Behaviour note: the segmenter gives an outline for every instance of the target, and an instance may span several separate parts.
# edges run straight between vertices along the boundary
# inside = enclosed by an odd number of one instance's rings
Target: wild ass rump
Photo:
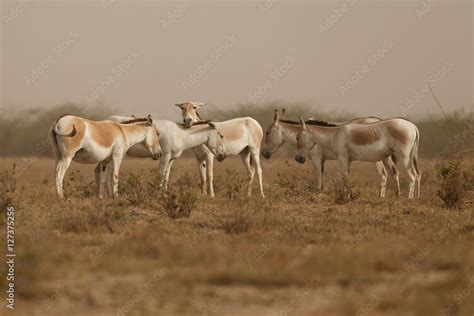
[[[233,155],[240,155],[249,176],[247,195],[251,197],[252,191],[252,187],[256,170],[259,183],[260,193],[264,198],[263,185],[263,179],[260,161],[260,149],[263,137],[263,130],[259,123],[254,119],[250,117],[243,117],[214,123],[224,135],[225,149],[226,156]],[[205,145],[199,147],[193,148],[201,174],[202,186],[203,195],[207,194],[207,183],[209,186],[209,193],[212,198],[214,196],[213,179],[213,160],[214,156]],[[184,102],[176,105],[181,109],[183,120],[186,126],[190,126],[194,124],[199,124],[202,120],[197,111],[201,107],[206,104],[199,102]]]
[[[295,158],[298,162],[304,162],[309,152],[316,144],[325,149],[333,152],[340,166],[344,178],[349,178],[350,172],[350,162],[355,161],[367,161],[371,162],[382,161],[389,172],[394,172],[389,166],[389,158],[393,155],[399,160],[409,179],[409,198],[414,198],[416,189],[416,197],[420,195],[420,185],[421,173],[418,166],[418,154],[419,132],[416,126],[410,121],[400,118],[396,118],[368,124],[350,123],[333,127],[309,125],[300,117],[301,128],[297,135],[297,148],[298,152]]]
[[[55,159],[56,169],[56,187],[59,198],[63,198],[63,181],[65,173],[72,160],[85,164],[94,164],[99,162],[98,170],[100,179],[99,184],[99,197],[103,198],[106,181],[106,172],[110,162],[112,166],[113,182],[113,197],[118,196],[118,175],[122,159],[129,148],[134,145],[141,143],[155,161],[160,158],[161,152],[159,140],[159,131],[154,127],[151,117],[144,119],[135,120],[121,124],[110,121],[93,121],[70,115],[64,115],[56,120],[50,130],[49,135]]]
[[[273,122],[266,130],[264,145],[262,149],[262,154],[266,159],[270,159],[273,153],[277,152],[285,143],[292,144],[296,148],[297,141],[296,136],[300,128],[300,122],[284,119],[285,109],[281,113],[276,109]],[[336,158],[332,150],[316,145],[309,152],[308,157],[311,159],[316,176],[318,180],[318,191],[322,194],[324,183],[324,165],[326,160],[335,160]],[[311,120],[306,121],[306,124],[316,124],[333,127],[354,122],[363,124],[381,121],[381,119],[376,117],[369,117],[365,118],[360,118],[349,121],[338,123],[327,123],[319,121]],[[380,188],[380,197],[385,197],[387,178],[387,172],[382,161],[375,163],[378,172],[381,179]],[[396,185],[398,197],[400,195],[399,174],[397,169],[391,158],[389,158],[390,168],[393,172],[391,173]]]

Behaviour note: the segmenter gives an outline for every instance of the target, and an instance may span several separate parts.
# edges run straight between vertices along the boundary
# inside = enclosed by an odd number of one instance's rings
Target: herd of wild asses
[[[186,149],[192,149],[197,161],[201,177],[203,194],[214,197],[213,178],[213,166],[214,156],[219,162],[231,155],[240,155],[249,177],[247,196],[251,195],[254,176],[256,170],[259,183],[260,195],[264,197],[260,152],[268,160],[285,142],[297,146],[295,160],[300,163],[304,163],[307,157],[311,159],[318,179],[318,189],[322,193],[324,164],[325,160],[337,160],[345,181],[350,177],[350,165],[352,161],[363,161],[375,163],[381,179],[380,196],[385,196],[387,178],[389,173],[396,183],[398,197],[400,193],[398,164],[404,169],[409,181],[409,198],[419,197],[420,191],[420,183],[421,173],[418,166],[419,130],[413,123],[403,118],[383,119],[373,117],[359,118],[348,121],[336,123],[301,118],[297,121],[284,119],[284,111],[275,110],[273,121],[267,129],[264,137],[263,129],[257,121],[250,117],[241,117],[219,122],[202,120],[197,110],[205,104],[196,101],[176,104],[182,112],[183,124],[163,119],[142,118],[111,115],[100,121],[94,121],[71,115],[63,115],[56,120],[49,131],[49,135],[55,159],[56,190],[59,197],[63,199],[63,179],[72,160],[85,164],[98,164],[95,170],[95,174],[99,197],[103,198],[107,194],[117,198],[119,169],[123,158],[126,154],[133,157],[152,158],[159,161],[159,165],[162,189],[167,190],[172,164]]]

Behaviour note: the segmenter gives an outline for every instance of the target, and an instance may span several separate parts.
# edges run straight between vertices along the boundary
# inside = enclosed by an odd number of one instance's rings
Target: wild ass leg
[[[214,193],[213,182],[213,168],[214,156],[212,153],[208,153],[206,156],[207,180],[209,187],[209,193],[212,198],[216,195]]]
[[[396,196],[399,197],[400,195],[400,190],[399,173],[398,169],[396,167],[391,158],[388,158],[382,161],[386,169],[394,181],[396,185]]]
[[[254,182],[255,168],[252,166],[251,161],[251,156],[249,151],[245,151],[240,154],[245,167],[248,173],[249,178],[247,190],[247,196],[251,197],[252,192],[253,180]]]
[[[412,163],[409,158],[409,157],[408,153],[407,155],[403,157],[402,162],[404,169],[409,181],[409,191],[408,198],[410,199],[414,198],[415,187],[416,177],[417,174],[415,168],[414,168]]]
[[[120,156],[116,157],[113,157],[113,160],[111,161],[112,165],[112,170],[113,184],[113,197],[116,198],[118,197],[118,189],[119,173],[122,157]]]
[[[375,164],[381,180],[380,186],[380,190],[379,195],[381,198],[385,198],[387,181],[387,172],[384,166],[384,163],[379,161],[380,162],[376,162]]]
[[[346,182],[350,180],[350,163],[348,159],[344,158],[339,158],[338,161],[343,179]]]
[[[413,162],[413,169],[416,173],[416,192],[415,192],[417,199],[420,195],[420,191],[421,177],[421,171],[420,171],[418,166],[415,166],[415,159]]]
[[[98,191],[100,187],[100,166],[101,164],[99,163],[94,170],[94,174],[95,182],[97,189]]]
[[[107,180],[107,167],[109,162],[107,161],[101,161],[99,164],[99,190],[98,195],[99,193],[99,198],[104,198],[104,193]]]
[[[258,147],[258,149],[250,151],[253,162],[257,171],[257,175],[259,183],[260,191],[260,193],[263,199],[265,196],[263,190],[263,178],[261,166],[260,161],[260,150]]]
[[[201,158],[196,156],[197,164],[198,162],[198,167],[200,171],[201,182],[202,186],[202,193],[203,195],[207,195],[207,187],[206,168],[206,161]]]
[[[166,171],[167,173],[169,163],[171,159],[171,154],[168,154],[161,157],[159,165],[161,181],[160,182],[160,188],[164,189],[164,191],[167,191],[167,182],[165,185],[166,179]]]
[[[319,194],[322,194],[323,190],[323,176],[324,162],[320,153],[311,153],[311,158],[313,165],[314,170],[318,183],[317,190],[318,188]]]
[[[169,187],[169,181],[171,170],[174,160],[170,160],[167,167],[165,177],[165,191],[168,191]]]
[[[63,182],[65,174],[68,168],[69,167],[73,157],[64,157],[57,163],[56,168],[56,187],[57,193],[60,198],[64,198],[63,186]]]

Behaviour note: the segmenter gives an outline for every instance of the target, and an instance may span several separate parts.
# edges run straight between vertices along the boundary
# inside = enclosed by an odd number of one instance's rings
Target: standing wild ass
[[[260,149],[263,136],[263,130],[259,123],[254,119],[250,117],[243,117],[215,123],[225,137],[225,151],[226,155],[240,155],[249,176],[247,195],[251,197],[254,177],[256,168],[261,197],[264,197],[262,171],[260,161]],[[209,193],[212,198],[214,196],[213,179],[213,153],[205,146],[201,146],[193,149],[196,156],[200,170],[203,194],[207,194],[207,181],[209,186]],[[186,126],[191,126],[202,121],[197,111],[205,103],[195,102],[186,102],[175,105],[181,109],[183,120]]]
[[[300,123],[296,121],[284,120],[285,110],[280,114],[276,109],[273,122],[266,131],[264,143],[262,150],[262,154],[266,159],[270,159],[273,153],[279,150],[280,147],[287,143],[293,145],[296,149],[296,136],[300,128]],[[309,156],[312,162],[316,176],[318,179],[318,191],[322,194],[324,183],[324,165],[326,160],[335,160],[336,158],[332,150],[316,145],[309,152]],[[387,178],[387,172],[382,162],[380,161],[375,163],[378,172],[381,179],[380,190],[380,197],[385,197]],[[336,126],[346,124],[351,122],[355,122],[363,124],[381,121],[381,118],[371,117],[360,118],[345,122],[335,123],[328,123],[327,126]],[[398,197],[400,194],[399,173],[391,158],[388,161],[392,171],[391,174],[396,184]],[[305,123],[310,124],[317,121],[309,120]]]
[[[301,128],[297,135],[297,148],[298,152],[294,159],[303,164],[309,152],[317,145],[326,150],[332,151],[339,163],[344,179],[348,179],[350,175],[350,162],[355,161],[364,161],[373,162],[382,161],[389,172],[394,172],[390,167],[389,158],[394,156],[400,161],[409,179],[409,198],[414,198],[416,189],[416,196],[419,198],[421,173],[418,166],[418,154],[419,132],[416,126],[409,121],[401,118],[396,118],[368,124],[362,124],[353,122],[342,125],[329,127],[325,124],[309,125],[300,117]]]
[[[72,160],[85,164],[99,163],[98,168],[99,174],[99,197],[103,199],[108,166],[111,162],[113,178],[113,196],[117,198],[118,190],[118,175],[122,159],[129,148],[134,145],[141,143],[154,160],[159,159],[161,152],[158,129],[153,126],[153,122],[150,116],[145,119],[135,120],[121,124],[110,121],[92,121],[72,115],[64,115],[57,119],[49,131],[49,135],[55,159],[56,169],[55,173],[57,194],[60,198],[64,198],[63,183],[64,176]]]
[[[154,124],[160,131],[160,143],[162,151],[162,157],[160,160],[160,166],[161,186],[165,191],[168,190],[170,173],[172,165],[174,160],[180,157],[185,150],[204,145],[210,151],[212,155],[215,155],[218,161],[223,161],[226,155],[225,138],[219,126],[212,122],[204,122],[187,129],[184,125],[167,120],[161,119],[155,119]],[[149,153],[141,145],[137,145],[130,148],[126,155],[140,158],[149,157]],[[134,117],[113,115],[106,118],[117,122],[125,121]]]

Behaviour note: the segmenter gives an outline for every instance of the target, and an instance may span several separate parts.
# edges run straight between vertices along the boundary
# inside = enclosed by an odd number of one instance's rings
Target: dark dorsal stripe
[[[121,124],[130,124],[138,122],[146,122],[149,120],[146,118],[135,118],[137,119],[133,119],[121,122]]]
[[[316,120],[308,120],[304,122],[309,125],[314,125],[328,127],[335,127],[338,125],[324,121]]]
[[[308,120],[304,122],[309,125],[323,126],[326,127],[335,127],[338,125],[331,123],[329,123],[325,121],[313,120]],[[293,125],[299,125],[301,124],[297,121],[282,119],[280,119],[280,122]]]

